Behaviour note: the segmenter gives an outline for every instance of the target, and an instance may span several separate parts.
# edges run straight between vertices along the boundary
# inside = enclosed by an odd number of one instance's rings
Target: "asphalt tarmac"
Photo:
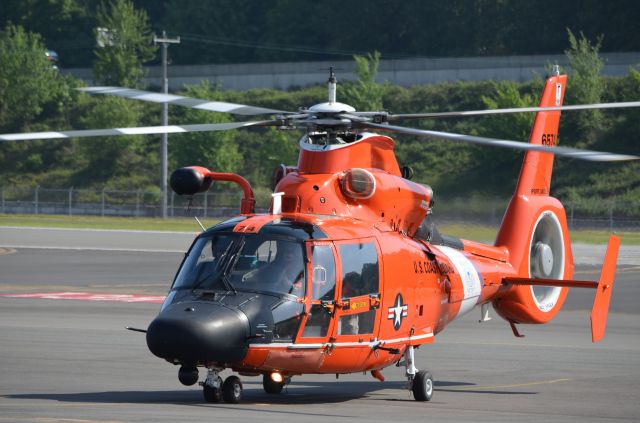
[[[158,311],[158,304],[14,298],[0,298],[0,422],[60,423],[245,421],[280,422],[284,420],[319,421],[484,421],[567,422],[640,421],[640,267],[629,264],[619,266],[605,340],[595,345],[590,342],[589,313],[593,294],[584,289],[571,291],[565,309],[550,325],[520,327],[526,338],[515,339],[507,323],[492,313],[493,320],[479,325],[476,310],[450,325],[432,344],[419,349],[416,355],[417,367],[431,370],[436,380],[434,398],[429,404],[416,402],[405,388],[404,368],[389,367],[382,372],[387,380],[381,383],[368,375],[309,375],[295,378],[281,395],[264,394],[259,378],[243,377],[245,399],[239,405],[205,403],[200,388],[182,386],[177,379],[177,368],[155,357],[147,350],[144,335],[124,330],[124,326],[145,327]],[[191,237],[176,235],[165,237],[135,235],[135,249],[122,242],[110,244],[81,245],[83,236],[71,230],[66,238],[58,232],[38,232],[36,244],[19,246],[0,231],[0,293],[79,291],[128,294],[133,293],[164,295]],[[600,267],[578,265],[576,278],[596,280]],[[168,246],[171,238],[177,246]]]

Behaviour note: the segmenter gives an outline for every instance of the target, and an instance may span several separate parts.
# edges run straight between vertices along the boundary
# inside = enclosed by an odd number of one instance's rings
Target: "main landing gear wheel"
[[[237,403],[241,400],[242,394],[242,384],[240,380],[237,376],[229,376],[224,382],[222,386],[222,397],[225,402],[230,403]]]
[[[432,376],[429,372],[425,370],[421,370],[415,374],[412,384],[412,389],[414,396],[415,400],[420,401],[430,401],[432,397],[433,393],[433,380]]]
[[[285,384],[285,381],[280,382],[276,382],[271,379],[270,375],[266,374],[263,377],[263,387],[265,392],[269,394],[278,394],[282,391]]]
[[[216,403],[222,401],[222,392],[221,388],[218,388],[204,384],[203,387],[203,393],[205,401],[212,403]],[[218,376],[218,386],[222,387],[222,379]]]

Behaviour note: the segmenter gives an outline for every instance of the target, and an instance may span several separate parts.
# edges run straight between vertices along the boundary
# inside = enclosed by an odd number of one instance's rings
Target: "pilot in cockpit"
[[[304,293],[304,260],[300,244],[288,241],[277,241],[276,254],[273,260],[265,265],[244,275],[243,282],[256,283],[263,289],[273,292],[284,294],[289,294],[300,296]]]

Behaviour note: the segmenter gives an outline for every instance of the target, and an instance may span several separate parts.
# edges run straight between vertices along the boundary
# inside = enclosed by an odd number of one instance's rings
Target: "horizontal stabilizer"
[[[596,290],[591,316],[592,342],[597,342],[604,337],[611,295],[612,291],[617,260],[620,243],[620,237],[611,234],[609,241],[599,281],[564,280],[533,278],[507,277],[501,281],[505,285],[553,286],[557,287],[580,288],[590,288]]]

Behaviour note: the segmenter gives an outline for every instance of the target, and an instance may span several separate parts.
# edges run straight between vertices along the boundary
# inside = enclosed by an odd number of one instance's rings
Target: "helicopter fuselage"
[[[240,217],[216,226],[199,236],[187,255],[161,313],[149,327],[147,337],[150,349],[155,354],[176,364],[234,369],[243,374],[278,372],[289,375],[305,373],[349,373],[383,368],[398,361],[407,347],[430,343],[447,324],[476,306],[496,298],[503,276],[515,274],[503,249],[461,240],[453,246],[435,245],[409,236],[386,225],[376,227],[355,219],[335,216],[314,216],[284,213]],[[297,268],[303,272],[295,281],[281,283],[282,274],[263,272],[262,279],[248,276],[277,264],[277,256],[285,243],[299,248]],[[187,274],[202,275],[205,270],[197,269],[221,258],[220,280],[225,279],[229,285],[198,286],[195,275],[190,285]],[[211,253],[223,239],[231,239],[224,256]]]
[[[520,304],[518,299],[499,304],[502,295],[513,296],[514,288],[502,285],[503,278],[528,273],[528,269],[515,268],[506,247],[497,247],[440,235],[430,224],[429,215],[433,194],[430,188],[404,178],[395,158],[392,138],[369,133],[340,135],[323,133],[307,135],[300,140],[301,153],[297,167],[281,167],[270,214],[245,214],[218,225],[200,235],[187,254],[161,312],[148,328],[147,339],[150,350],[156,355],[186,367],[231,368],[244,374],[276,372],[289,375],[304,373],[347,373],[380,369],[400,360],[407,348],[429,343],[448,323],[479,305],[493,302],[500,314],[515,322]],[[552,308],[563,301],[567,289],[554,288],[548,296]],[[293,250],[295,264],[288,277],[284,269],[290,267],[282,257],[287,250]],[[537,303],[538,313],[546,313],[545,306]],[[528,314],[517,321],[529,322]]]

